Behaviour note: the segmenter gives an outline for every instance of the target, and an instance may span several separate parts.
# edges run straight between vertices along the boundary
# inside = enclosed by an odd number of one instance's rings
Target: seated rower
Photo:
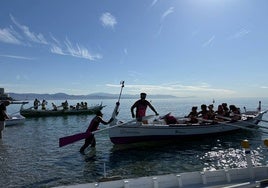
[[[52,102],[53,111],[57,111],[57,106]]]
[[[198,119],[197,118],[198,114],[197,109],[198,107],[197,106],[193,106],[192,109],[192,111],[188,114],[189,115],[185,117],[188,118],[190,118],[190,120],[186,122],[189,123],[198,123]]]
[[[218,107],[217,111],[215,111],[216,116],[218,121],[223,121],[226,119],[220,117],[224,117],[225,115],[225,113],[222,105],[218,105]]]
[[[66,101],[62,103],[63,110],[68,110],[69,109],[69,105],[67,99]]]
[[[47,101],[45,100],[43,100],[41,104],[42,108],[40,109],[45,110],[46,110]]]
[[[84,109],[88,109],[88,106],[86,101],[84,104]]]
[[[237,121],[235,120],[240,120],[241,119],[241,115],[239,107],[238,109],[235,105],[231,105],[229,106],[230,110],[230,117],[231,119]]]
[[[34,109],[37,110],[39,105],[40,105],[40,101],[37,99],[35,99],[34,102]]]
[[[78,102],[76,105],[76,110],[79,110],[80,108],[80,104]]]
[[[229,117],[230,116],[230,112],[228,107],[227,104],[228,103],[222,103],[222,106],[224,111],[224,115],[225,117]]]
[[[214,105],[213,107],[213,104],[212,104],[208,106],[208,119],[210,120],[214,120],[215,118],[215,113],[213,109]]]
[[[209,118],[209,113],[207,109],[207,105],[203,104],[201,106],[201,111],[198,112],[198,116],[203,118],[204,119],[208,120]]]

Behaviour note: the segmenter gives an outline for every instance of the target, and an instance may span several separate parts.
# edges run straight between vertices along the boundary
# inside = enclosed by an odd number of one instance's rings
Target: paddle
[[[252,128],[241,126],[230,123],[226,123],[220,122],[223,124],[231,126],[238,128],[247,130],[260,132],[268,134],[268,131],[260,130]],[[252,124],[248,122],[242,122],[250,125],[253,125],[258,126],[256,125],[252,123]]]
[[[137,119],[133,119],[133,120],[123,123],[112,126],[98,130],[97,130],[91,133],[94,134],[101,132],[105,130],[111,129],[115,127],[122,126],[127,124],[132,123],[137,121]],[[150,115],[142,117],[142,120],[141,121],[149,120],[151,118],[155,116],[156,115]]]
[[[268,123],[268,120],[264,120],[256,118],[256,120],[266,122],[264,123]]]
[[[220,121],[216,121],[218,123],[223,124],[229,126],[231,126],[242,129],[247,130],[260,132],[268,134],[268,132],[266,131],[256,129],[252,128],[245,127],[243,126],[237,125],[230,123],[228,123]],[[215,122],[215,120],[209,120],[201,118],[197,118],[202,121],[211,123]],[[259,126],[253,123],[243,121],[243,123],[255,126]]]
[[[86,132],[82,132],[84,133],[79,133],[72,135],[60,138],[59,141],[59,147],[64,147],[62,146],[68,145],[75,142],[86,138]]]
[[[121,81],[120,85],[121,83],[121,88],[117,103],[116,104],[116,105],[112,114],[112,118],[115,120],[115,118],[118,114],[119,112],[118,111],[120,103],[119,104],[121,97],[122,92],[124,85],[124,81]],[[112,123],[113,124],[115,121],[113,121]]]
[[[11,104],[28,104],[30,102],[26,101],[11,101]]]
[[[268,127],[259,125],[245,121],[241,121],[245,124],[246,124],[254,126],[261,128],[268,129]],[[232,121],[232,119],[227,117],[217,115],[216,117],[218,117],[222,119],[229,120],[227,121]],[[259,119],[255,119],[259,121],[261,120]]]

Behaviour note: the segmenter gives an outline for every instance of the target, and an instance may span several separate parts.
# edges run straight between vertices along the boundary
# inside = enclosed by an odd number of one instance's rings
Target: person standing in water
[[[86,133],[86,137],[84,145],[80,148],[80,153],[84,154],[84,150],[90,145],[94,148],[96,145],[96,141],[94,136],[95,135],[91,133],[95,131],[98,129],[100,123],[104,124],[105,125],[110,124],[114,119],[112,118],[107,122],[102,119],[103,113],[101,111],[97,111],[99,112],[96,112],[96,116],[92,119],[87,129]]]

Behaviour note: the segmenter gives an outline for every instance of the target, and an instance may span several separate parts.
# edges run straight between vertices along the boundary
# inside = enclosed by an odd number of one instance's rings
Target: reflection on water
[[[155,143],[148,143],[140,145],[122,146],[115,146],[109,141],[108,133],[104,131],[96,135],[97,145],[95,149],[88,148],[85,155],[81,155],[78,151],[84,141],[80,141],[62,148],[58,148],[58,139],[61,137],[85,131],[92,116],[80,116],[51,117],[47,118],[28,118],[23,125],[14,126],[6,128],[4,132],[4,138],[0,143],[0,185],[4,187],[47,187],[80,183],[93,182],[103,177],[104,163],[106,164],[107,176],[119,176],[126,178],[184,172],[191,171],[211,170],[225,168],[245,167],[245,156],[240,144],[243,139],[250,140],[252,151],[254,165],[268,164],[267,150],[263,145],[261,140],[268,137],[267,135],[256,132],[241,131],[240,133],[208,138],[197,141],[192,141],[182,142],[178,141]],[[160,100],[154,100],[153,102],[159,113],[164,114],[170,111],[179,116],[185,115],[186,109],[190,109],[192,105],[201,103],[179,101],[179,102]],[[119,118],[125,120],[129,120],[130,116],[129,106],[134,101],[127,101],[123,100],[121,104]],[[106,100],[102,103],[107,106],[103,109],[104,115],[104,119],[109,119],[114,107],[114,100]],[[257,102],[251,103],[252,108],[257,106]],[[266,113],[263,119],[268,119],[268,115]],[[264,126],[268,124],[262,123]],[[15,111],[19,109],[12,109]]]

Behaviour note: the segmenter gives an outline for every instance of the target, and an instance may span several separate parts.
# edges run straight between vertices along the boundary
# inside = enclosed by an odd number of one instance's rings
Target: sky
[[[145,91],[148,95],[163,94],[173,95],[179,97],[207,97],[211,98],[224,97],[268,97],[268,80],[267,76],[268,68],[268,0],[115,0],[75,0],[0,0],[0,88],[5,88],[5,92],[24,93],[64,93],[78,95],[84,95],[102,92],[115,94],[120,92],[120,83],[123,79],[126,83],[122,94],[138,94]]]

